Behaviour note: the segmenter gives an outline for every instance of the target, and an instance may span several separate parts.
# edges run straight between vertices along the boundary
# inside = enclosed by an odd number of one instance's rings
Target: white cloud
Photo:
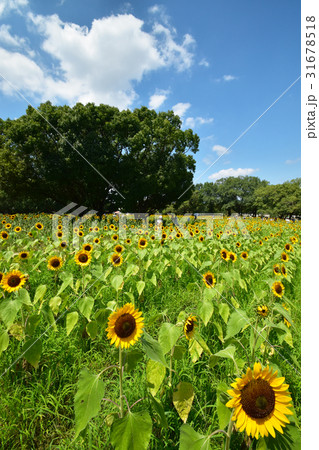
[[[178,45],[173,38],[173,31],[158,25],[158,29],[151,34],[142,30],[144,22],[130,14],[121,14],[94,20],[90,28],[72,23],[63,22],[58,15],[45,16],[29,13],[28,18],[33,28],[42,38],[42,48],[52,59],[52,64],[46,68],[39,60],[33,61],[34,54],[29,53],[29,59],[21,53],[7,53],[8,58],[15,64],[15,75],[12,79],[12,71],[7,61],[0,59],[0,72],[19,89],[26,91],[38,100],[64,101],[70,104],[93,102],[97,104],[106,103],[123,109],[129,107],[137,97],[133,84],[139,83],[148,72],[174,66],[180,71],[189,68],[192,61],[192,54],[188,50],[195,40],[189,35],[185,36],[182,44]],[[164,101],[163,93],[154,93],[163,97],[154,97],[152,103],[158,104]],[[8,34],[9,30],[3,27],[2,31],[4,39],[17,38]],[[16,61],[23,61],[23,65],[29,69],[24,73]],[[32,84],[35,78],[41,78],[42,84]],[[2,89],[7,93],[11,91],[1,83]],[[37,51],[37,58],[42,55]]]
[[[165,101],[166,100],[169,93],[169,91],[158,91],[150,97],[149,104],[149,108],[152,109],[158,109]]]
[[[21,7],[27,6],[28,4],[28,0],[0,0],[0,16],[3,14],[7,13],[12,10],[17,10],[15,11],[21,12]]]
[[[285,164],[292,165],[290,164],[295,164],[300,162],[301,158],[299,156],[299,158],[292,160],[287,160],[286,159]]]
[[[0,26],[0,42],[1,42],[10,46],[15,47],[21,47],[25,45],[25,39],[11,34],[10,31],[11,26],[4,24]]]
[[[223,178],[232,177],[236,177],[249,175],[257,171],[259,169],[247,168],[243,168],[245,169],[240,168],[236,169],[231,168],[229,169],[225,169],[221,170],[218,172],[214,173],[208,177],[211,180],[217,180]]]
[[[200,66],[209,67],[210,65],[208,61],[204,58],[199,62],[199,64]]]
[[[196,127],[198,125],[202,125],[210,123],[212,123],[214,119],[213,118],[209,118],[195,117],[197,118],[192,117],[188,117],[185,121],[185,126],[192,128]]]
[[[223,78],[224,81],[231,81],[236,79],[238,77],[236,77],[232,75],[224,75]]]
[[[220,156],[224,154],[226,152],[227,148],[223,146],[219,145],[214,145],[212,149],[213,151],[217,153],[218,156]]]
[[[178,115],[179,117],[183,117],[187,110],[190,108],[191,104],[189,103],[178,103],[172,107],[172,109],[175,115]]]

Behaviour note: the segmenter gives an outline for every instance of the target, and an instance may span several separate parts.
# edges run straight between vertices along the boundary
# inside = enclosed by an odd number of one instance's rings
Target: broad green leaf
[[[62,272],[59,276],[59,277],[63,282],[57,294],[58,297],[68,286],[72,286],[73,284],[73,275],[72,273]]]
[[[78,307],[79,311],[84,315],[82,316],[86,317],[89,321],[90,319],[91,312],[94,304],[94,300],[92,297],[86,296],[88,297],[81,297],[78,301]]]
[[[94,318],[101,328],[105,328],[107,324],[110,313],[112,312],[111,309],[107,308],[101,308],[103,309],[99,309],[94,315]]]
[[[181,278],[183,272],[182,271],[179,267],[176,267],[176,273],[179,279],[180,278]]]
[[[236,347],[232,345],[229,345],[229,346],[222,350],[214,354],[214,355],[219,357],[224,358],[234,359],[234,354],[236,350]]]
[[[145,287],[145,282],[142,280],[140,280],[136,282],[136,287],[140,297],[140,295],[141,295]]]
[[[2,352],[6,350],[9,344],[9,336],[7,332],[8,331],[3,331],[0,335],[0,356]]]
[[[55,319],[53,313],[48,304],[44,304],[44,306],[41,311],[41,314],[43,317],[55,331],[57,331],[57,327]]]
[[[146,374],[147,386],[149,389],[152,396],[155,396],[159,389],[165,377],[166,372],[166,368],[160,363],[156,361],[152,360],[147,361],[146,370]]]
[[[19,324],[16,323],[12,325],[11,326],[8,331],[9,331],[10,335],[12,336],[19,341],[20,341],[25,338],[24,334],[24,330],[23,327]]]
[[[227,324],[230,312],[230,311],[229,307],[227,303],[220,303],[218,307],[219,309],[219,313],[225,323]]]
[[[117,291],[120,289],[122,289],[124,282],[123,276],[121,275],[114,275],[116,276],[112,277],[111,282],[112,287]]]
[[[39,363],[42,351],[42,344],[40,339],[33,337],[25,343],[22,349],[22,353],[24,358],[35,368],[37,368]]]
[[[30,316],[29,316],[26,323],[26,327],[25,331],[27,335],[31,336],[32,335],[39,324],[41,319],[41,316],[37,314],[34,315]]]
[[[200,357],[203,351],[203,349],[199,343],[194,339],[193,339],[189,341],[189,350],[191,357],[192,362],[195,363]]]
[[[79,434],[87,425],[89,421],[99,413],[102,399],[104,395],[105,387],[104,382],[99,379],[99,375],[91,374],[86,368],[81,370],[79,379],[77,392],[76,392],[74,401],[75,415],[75,439]]]
[[[14,322],[18,312],[21,308],[22,304],[21,300],[17,297],[18,298],[11,299],[9,298],[2,301],[1,300],[0,311],[0,317],[4,323],[7,328],[9,328],[13,323]]]
[[[144,357],[144,353],[138,350],[132,350],[125,352],[124,357],[125,371],[128,372],[134,370],[137,365]]]
[[[202,348],[207,355],[211,356],[212,354],[212,353],[207,345],[205,340],[203,338],[199,333],[196,333],[194,338]]]
[[[91,339],[95,339],[98,333],[98,325],[96,321],[92,321],[88,323],[86,327],[86,330]]]
[[[147,411],[134,412],[128,412],[126,416],[117,420],[112,424],[110,438],[111,444],[114,446],[115,450],[147,450],[151,436],[152,428],[152,419]]]
[[[156,288],[157,284],[157,279],[154,271],[151,278],[150,277],[150,281]]]
[[[206,327],[212,315],[214,310],[214,306],[212,302],[209,300],[203,300],[200,304],[198,310],[198,314],[199,316],[203,321]]]
[[[50,298],[49,305],[52,311],[55,315],[58,314],[60,305],[62,301],[61,297],[56,296],[51,299]]]
[[[159,362],[165,366],[167,366],[167,365],[163,351],[163,350],[159,342],[154,339],[149,335],[145,332],[144,332],[141,338],[141,341],[142,347],[147,356],[154,361],[155,361]]]
[[[112,272],[113,266],[109,266],[105,273],[104,278],[105,281],[106,279],[111,272]]]
[[[23,288],[18,291],[17,299],[18,298],[21,302],[21,303],[26,305],[28,306],[32,304],[31,302],[29,292],[25,289]]]
[[[186,351],[186,348],[184,346],[180,345],[175,345],[174,349],[173,358],[174,360],[178,360],[182,359]]]
[[[191,409],[194,397],[194,390],[192,384],[187,382],[180,382],[177,386],[177,390],[173,394],[173,403],[180,417],[184,423],[186,423],[189,413]]]
[[[179,450],[209,450],[211,447],[209,442],[210,440],[209,436],[203,435],[197,432],[188,424],[183,424],[180,429],[180,441]]]
[[[68,313],[66,317],[66,325],[67,337],[70,334],[77,322],[79,317],[78,312],[74,311],[75,312]]]
[[[158,415],[159,419],[159,423],[161,427],[166,428],[168,427],[168,423],[166,418],[164,409],[162,404],[161,401],[151,395],[149,397],[151,401],[153,407],[155,411]]]
[[[161,325],[158,336],[158,340],[163,350],[164,354],[167,354],[173,347],[177,341],[181,334],[181,327],[179,327],[173,324],[169,323],[166,322]]]
[[[248,324],[249,324],[249,319],[245,311],[239,310],[234,312],[233,312],[230,317],[227,326],[227,331],[225,339],[232,337],[238,333]]]
[[[127,278],[132,275],[133,276],[137,274],[139,270],[139,266],[135,264],[129,264],[127,267],[125,274],[125,278]]]
[[[33,303],[35,304],[44,297],[45,293],[46,293],[47,287],[46,285],[39,285],[36,290],[35,292],[34,299]]]

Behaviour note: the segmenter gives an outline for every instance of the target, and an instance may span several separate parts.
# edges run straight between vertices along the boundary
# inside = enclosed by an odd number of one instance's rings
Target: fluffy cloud
[[[223,78],[224,81],[231,81],[236,79],[238,77],[236,77],[232,75],[224,75]]]
[[[213,151],[217,153],[217,156],[221,156],[222,155],[226,152],[227,148],[223,146],[219,145],[214,145],[212,149]]]
[[[21,47],[25,45],[26,40],[10,33],[10,25],[6,25],[4,24],[0,26],[0,42],[9,46],[14,47]]]
[[[199,62],[199,64],[200,66],[209,67],[210,65],[208,61],[204,58]]]
[[[257,171],[259,169],[246,168],[242,169],[242,168],[235,169],[231,168],[229,169],[225,169],[221,170],[218,172],[214,173],[208,177],[211,180],[217,180],[223,178],[232,177],[236,177],[249,175]]]
[[[300,162],[301,158],[299,156],[299,158],[292,160],[287,160],[286,159],[285,164],[292,165],[290,164],[295,164]]]
[[[158,91],[150,97],[149,104],[149,108],[152,109],[158,109],[165,101],[166,100],[169,93],[168,91]]]
[[[172,107],[173,112],[180,117],[183,117],[186,112],[190,107],[192,105],[189,103],[178,103]]]
[[[28,4],[28,0],[0,0],[0,16],[12,10],[17,10],[15,11],[21,12],[21,7],[27,6]]]
[[[141,81],[147,73],[166,67],[174,67],[179,71],[189,68],[192,62],[192,54],[188,49],[195,43],[190,35],[185,35],[181,45],[176,44],[173,31],[157,23],[152,33],[143,32],[144,22],[131,14],[114,15],[93,21],[91,28],[83,27],[76,24],[63,22],[57,15],[45,16],[29,13],[28,18],[33,28],[42,37],[42,48],[52,59],[50,70],[44,66],[40,60],[35,61],[20,53],[6,53],[7,61],[0,58],[0,72],[19,89],[30,94],[38,100],[64,101],[70,104],[93,102],[97,104],[106,103],[123,109],[129,107],[137,97],[133,85]],[[159,105],[160,101],[164,101],[163,93],[155,93],[151,103]],[[5,38],[10,39],[9,29],[2,29]],[[1,83],[2,89],[8,93],[10,89]]]
[[[197,118],[192,117],[188,117],[185,121],[185,126],[187,127],[194,128],[198,125],[209,124],[207,123],[212,123],[214,119],[213,118],[209,118],[195,117]]]

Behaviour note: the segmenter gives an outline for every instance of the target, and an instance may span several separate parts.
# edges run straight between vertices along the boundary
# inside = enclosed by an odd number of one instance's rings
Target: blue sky
[[[122,109],[132,109],[145,105],[160,111],[174,110],[183,119],[183,128],[191,128],[200,136],[200,151],[195,155],[196,167],[194,182],[214,181],[222,176],[253,175],[277,184],[300,176],[300,80],[224,155],[216,162],[217,158],[300,76],[300,2],[295,0],[244,1],[232,0],[225,2],[210,0],[176,0],[164,1],[138,0],[127,2],[116,0],[0,0],[0,73],[7,81],[0,77],[0,115],[2,119],[18,117],[26,112],[27,104],[10,86],[14,86],[35,106],[49,99],[55,104],[74,104],[79,101],[111,104]]]

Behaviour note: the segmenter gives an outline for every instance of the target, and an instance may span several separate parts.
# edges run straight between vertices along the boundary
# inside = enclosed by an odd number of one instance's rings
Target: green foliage
[[[115,421],[112,425],[110,439],[112,444],[116,450],[147,450],[151,436],[152,426],[152,421],[150,416],[147,411],[143,411],[135,413],[129,411],[126,416]]]
[[[209,441],[210,441],[209,437],[203,435],[197,432],[188,424],[183,424],[180,429],[180,443],[179,450],[209,450],[211,447]]]

